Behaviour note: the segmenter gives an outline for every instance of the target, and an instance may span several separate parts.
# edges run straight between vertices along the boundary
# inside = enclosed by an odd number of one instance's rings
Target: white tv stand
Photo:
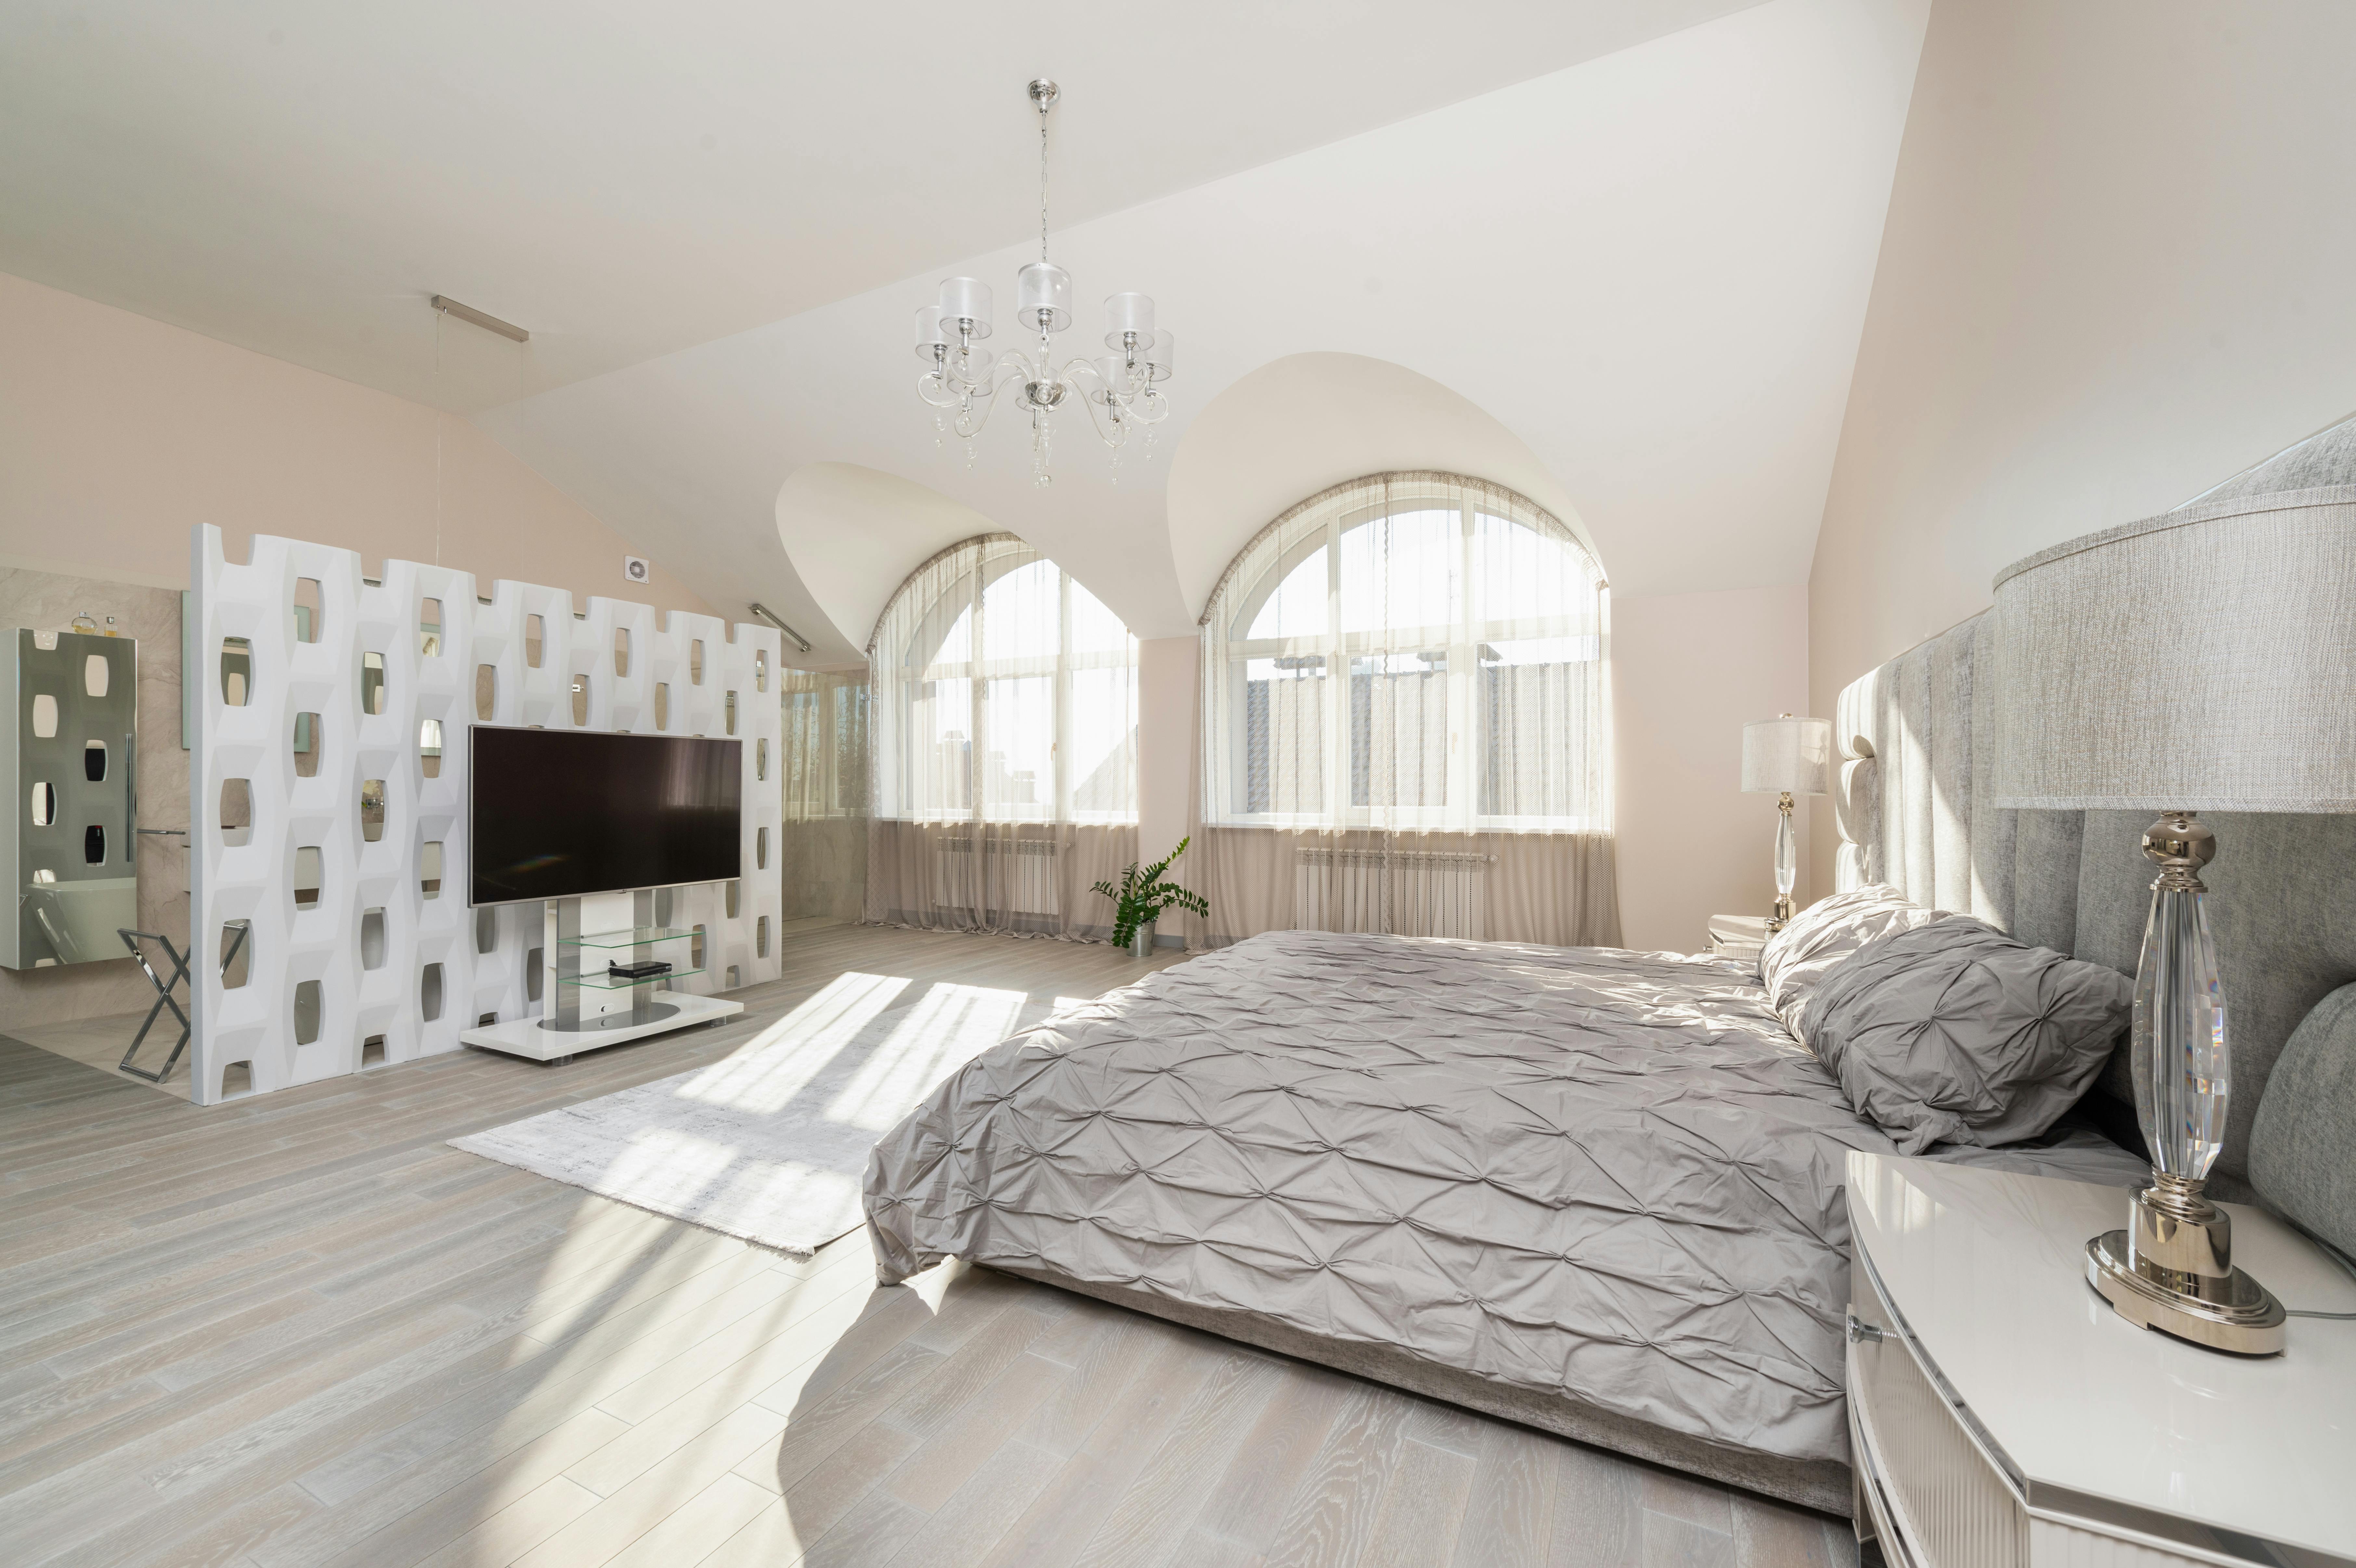
[[[461,1042],[545,1062],[562,1062],[579,1053],[742,1014],[741,1003],[668,989],[671,980],[702,971],[692,960],[692,930],[653,926],[653,891],[643,890],[545,902],[541,1015],[461,1030]],[[610,964],[630,965],[653,958],[669,959],[673,967],[666,973],[637,980],[609,976]]]

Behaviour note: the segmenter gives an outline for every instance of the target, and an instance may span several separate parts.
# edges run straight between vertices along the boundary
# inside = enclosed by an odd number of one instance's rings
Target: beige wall
[[[2347,282],[2356,265],[2356,124],[2345,76],[2356,51],[2356,8],[2334,0],[1937,0],[1926,37],[1810,587],[1812,710],[1829,715],[1837,689],[1864,670],[1986,606],[1996,571],[2046,545],[2166,509],[2356,407],[2356,310]],[[1817,880],[1829,888],[1832,839],[1828,809],[1818,808]]]
[[[1200,643],[1194,636],[1139,641],[1139,853],[1146,864],[1160,859],[1193,830],[1194,771],[1198,765],[1196,689],[1199,681]]]
[[[1639,950],[1700,951],[1712,913],[1767,914],[1773,900],[1774,796],[1740,793],[1740,735],[1746,720],[1808,711],[1808,589],[1795,585],[1697,594],[1613,597],[1612,649],[1617,767],[1618,877],[1624,945]],[[1803,816],[1801,903],[1809,899],[1806,824]]]
[[[142,825],[186,827],[187,766],[178,743],[179,589],[187,585],[192,524],[219,524],[232,559],[243,559],[251,534],[267,532],[355,549],[374,567],[389,555],[473,571],[482,590],[501,576],[677,609],[708,613],[708,606],[658,565],[650,586],[625,579],[623,539],[465,421],[416,404],[0,273],[0,627],[62,628],[77,611],[115,617],[141,644]],[[153,994],[128,959],[23,973],[0,971],[0,1029],[144,1008]],[[140,903],[143,924],[186,941],[187,855],[177,840],[142,838]],[[176,1029],[151,1054],[159,1061]]]
[[[639,551],[463,419],[19,279],[0,273],[0,563],[176,589],[187,586],[192,524],[220,525],[231,560],[243,560],[251,534],[263,532],[354,549],[374,568],[388,556],[472,571],[483,592],[498,577],[593,593],[705,613],[710,608],[658,564],[650,585],[633,584],[623,574],[623,556]]]

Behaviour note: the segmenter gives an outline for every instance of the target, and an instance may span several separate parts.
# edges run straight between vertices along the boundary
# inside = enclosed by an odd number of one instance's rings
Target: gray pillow
[[[2250,1135],[2248,1162],[2250,1179],[2261,1198],[2304,1229],[2351,1254],[2356,1254],[2356,983],[2331,991],[2296,1028],[2268,1076]]]
[[[1888,1132],[1906,1154],[1943,1142],[1991,1147],[2037,1138],[2080,1098],[2096,1075],[2132,1013],[2132,984],[2115,970],[2028,945],[1970,916],[1952,915],[1933,924],[1887,936],[1854,953],[1818,985],[1795,1031],[1835,1073],[1853,1108]]]
[[[1866,944],[1898,932],[1912,930],[1948,918],[1948,912],[1918,908],[1893,886],[1873,885],[1826,898],[1808,907],[1767,939],[1761,952],[1760,970],[1770,1005],[1804,1040],[1806,1037],[1799,1026],[1804,1008],[1828,973]]]

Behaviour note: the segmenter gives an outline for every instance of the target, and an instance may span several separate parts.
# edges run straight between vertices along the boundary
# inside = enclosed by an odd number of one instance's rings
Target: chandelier
[[[1172,333],[1155,330],[1153,301],[1142,293],[1115,293],[1105,300],[1104,356],[1071,357],[1059,369],[1053,366],[1053,336],[1071,325],[1072,283],[1068,272],[1047,260],[1047,119],[1060,91],[1052,80],[1035,80],[1027,91],[1039,113],[1041,156],[1041,258],[1020,268],[1017,280],[1017,328],[1038,335],[1036,352],[1013,347],[993,359],[976,347],[992,334],[992,290],[979,279],[959,276],[943,281],[938,302],[916,311],[916,354],[928,367],[918,379],[919,395],[937,410],[936,428],[942,429],[944,412],[973,461],[973,439],[1006,391],[1032,419],[1033,485],[1048,486],[1054,415],[1069,403],[1084,408],[1099,438],[1114,452],[1115,475],[1132,427],[1144,427],[1149,457],[1153,425],[1167,416],[1168,404],[1154,384],[1169,379],[1173,363]]]

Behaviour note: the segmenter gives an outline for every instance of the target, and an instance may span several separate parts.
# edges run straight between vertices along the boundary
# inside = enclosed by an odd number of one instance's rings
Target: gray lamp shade
[[[1995,744],[1990,795],[1997,808],[2356,812],[2356,485],[2211,499],[2060,545],[2008,567],[1997,580],[1990,620]]]
[[[1825,719],[1784,717],[1745,723],[1743,733],[1741,790],[1746,793],[1828,794],[1833,760],[1832,723]]]

